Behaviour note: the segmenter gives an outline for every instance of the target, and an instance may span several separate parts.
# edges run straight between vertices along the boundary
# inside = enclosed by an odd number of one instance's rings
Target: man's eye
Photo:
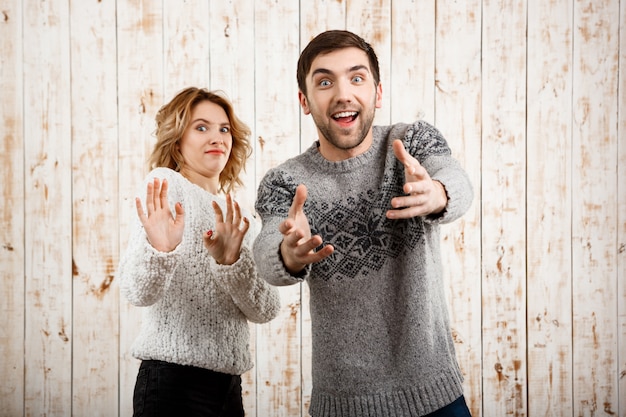
[[[330,81],[328,80],[322,80],[319,84],[320,86],[325,87],[330,85]]]
[[[363,82],[363,77],[359,76],[355,76],[353,79],[354,82],[359,83]]]

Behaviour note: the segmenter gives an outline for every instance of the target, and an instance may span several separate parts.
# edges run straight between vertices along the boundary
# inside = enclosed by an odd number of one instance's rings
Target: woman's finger
[[[168,185],[167,180],[163,179],[160,190],[158,203],[160,208],[165,208],[169,206],[167,199]]]
[[[241,209],[238,203],[235,201],[233,205],[234,205],[234,213],[233,224],[237,226],[238,228],[241,223],[242,219]]]
[[[146,197],[146,207],[147,215],[149,216],[155,211],[154,200],[154,182],[150,182],[147,184]]]
[[[215,212],[216,222],[217,223],[223,223],[223,213],[221,208],[217,202],[213,201],[212,204],[212,206]]]
[[[231,224],[233,223],[233,201],[230,193],[229,192],[226,196],[226,215],[225,222]]]

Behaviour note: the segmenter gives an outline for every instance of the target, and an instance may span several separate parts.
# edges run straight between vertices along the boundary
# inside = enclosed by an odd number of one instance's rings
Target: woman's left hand
[[[214,201],[212,205],[215,212],[216,221],[215,230],[210,230],[204,234],[204,244],[210,254],[218,264],[229,265],[233,264],[239,259],[242,242],[244,237],[248,230],[250,225],[249,220],[241,215],[241,210],[237,202],[233,201],[231,195],[227,193],[226,198],[226,215],[225,217],[219,205]]]

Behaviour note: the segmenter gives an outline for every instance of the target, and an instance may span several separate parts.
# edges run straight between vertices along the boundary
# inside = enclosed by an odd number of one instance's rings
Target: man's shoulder
[[[429,131],[434,129],[434,126],[423,120],[417,120],[411,123],[399,122],[388,125],[377,125],[373,126],[373,133],[375,137],[393,139],[402,139],[407,136],[409,136],[418,131]]]

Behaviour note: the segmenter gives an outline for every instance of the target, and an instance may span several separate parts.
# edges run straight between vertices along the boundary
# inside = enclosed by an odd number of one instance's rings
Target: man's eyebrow
[[[325,68],[317,68],[311,73],[311,77],[313,77],[318,74],[322,74],[331,75],[333,74],[333,72]],[[365,65],[360,64],[350,67],[347,72],[353,72],[361,70],[364,70],[369,73],[369,68]]]
[[[350,68],[348,72],[353,72],[361,70],[366,70],[364,71],[369,72],[369,68],[365,65],[359,64],[361,65],[356,65]]]
[[[311,73],[311,77],[313,77],[318,74],[324,74],[328,75],[332,74],[332,71],[329,70],[324,68],[317,68]]]

